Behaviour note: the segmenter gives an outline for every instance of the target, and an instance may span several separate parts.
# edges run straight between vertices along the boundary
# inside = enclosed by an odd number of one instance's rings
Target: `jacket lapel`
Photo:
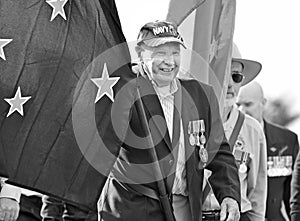
[[[151,117],[151,123],[153,123],[160,136],[158,136],[164,140],[167,146],[170,151],[172,150],[172,146],[165,118],[160,102],[152,85],[151,82],[143,77],[138,77],[140,78],[137,78],[139,88],[144,106],[147,115],[148,121]],[[155,133],[155,131],[151,131],[151,133]],[[150,127],[152,126],[151,124]],[[150,128],[153,129],[155,128]]]
[[[184,135],[185,148],[186,166],[186,180],[189,193],[189,199],[193,220],[196,221],[200,214],[198,209],[201,208],[201,203],[202,199],[200,198],[201,194],[203,178],[203,173],[199,170],[198,166],[200,162],[199,153],[199,147],[191,145],[189,141],[188,126],[189,122],[191,121],[203,119],[205,123],[206,130],[208,131],[209,122],[207,117],[208,115],[209,102],[203,90],[195,96],[191,89],[190,91],[191,84],[182,84],[182,106],[185,108],[182,108],[182,115]],[[193,100],[193,95],[197,100],[196,102]],[[208,140],[207,133],[206,133],[206,137]]]
[[[183,92],[182,106],[185,108],[182,108],[182,120],[183,124],[185,148],[186,166],[187,182],[189,186],[191,183],[192,177],[194,173],[189,172],[191,171],[195,171],[195,164],[196,164],[194,155],[196,154],[195,149],[196,147],[191,145],[189,141],[188,126],[189,122],[194,120],[198,120],[200,116],[199,115],[196,106],[187,90],[183,87],[182,94]]]
[[[176,168],[178,159],[178,155],[180,138],[180,127],[182,111],[182,88],[180,83],[178,79],[177,82],[178,89],[175,94],[174,98],[174,102],[173,121],[173,125],[172,144],[172,153],[171,151],[174,160],[175,160],[171,169],[171,171],[176,171]],[[170,174],[167,178],[167,183],[168,191],[171,192],[173,187],[176,172]]]

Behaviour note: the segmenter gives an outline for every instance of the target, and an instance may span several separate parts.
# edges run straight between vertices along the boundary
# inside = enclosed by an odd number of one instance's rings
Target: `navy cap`
[[[150,22],[144,25],[141,29],[138,36],[137,43],[139,45],[144,42],[147,46],[154,47],[170,42],[176,42],[180,44],[185,48],[187,47],[184,44],[183,38],[181,37],[177,30],[177,26],[174,23],[166,21],[157,21],[153,22]]]

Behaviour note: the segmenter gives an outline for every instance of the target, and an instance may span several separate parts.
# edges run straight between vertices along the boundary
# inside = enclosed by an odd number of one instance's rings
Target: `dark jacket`
[[[291,209],[290,213],[291,215],[291,221],[296,221],[300,220],[300,155],[299,152],[295,161],[294,167],[291,184],[291,197],[290,201]]]
[[[281,173],[280,169],[275,170],[275,174],[270,175],[270,171],[268,168],[268,190],[267,201],[266,218],[271,221],[283,221],[285,220],[280,210],[281,206],[281,203],[283,200],[288,216],[290,212],[290,206],[289,202],[290,198],[290,185],[292,176],[290,173],[286,174]],[[299,146],[297,135],[291,131],[278,125],[275,125],[269,122],[264,121],[264,129],[266,138],[267,146],[267,153],[269,164],[272,162],[273,157],[279,156],[284,157],[291,156],[292,158],[291,166],[293,166],[296,157],[298,152]]]
[[[181,93],[181,116],[183,125],[185,146],[188,197],[192,216],[194,221],[199,221],[201,216],[203,172],[203,168],[199,158],[199,147],[194,147],[189,143],[188,126],[189,122],[201,119],[205,121],[205,135],[208,140],[206,146],[208,150],[209,158],[207,168],[213,172],[210,181],[216,194],[217,199],[221,202],[223,198],[230,197],[236,200],[240,204],[240,186],[237,168],[225,136],[219,112],[218,103],[212,87],[201,83],[195,80],[181,80],[181,86],[178,91]],[[139,118],[135,105],[131,110],[130,126],[116,162],[102,195],[100,202],[99,210],[102,220],[122,220],[127,221],[144,220],[163,221],[164,217],[159,201],[155,200],[135,191],[134,185],[143,185],[148,187],[157,191],[155,180],[147,147],[145,140],[136,137],[144,137],[141,127]],[[147,117],[162,171],[169,179],[174,180],[174,166],[177,158],[176,153],[172,148],[172,142],[166,129],[167,128],[162,108],[156,94],[150,81],[141,77],[138,80],[141,87],[141,94]],[[171,192],[171,186],[167,189]]]

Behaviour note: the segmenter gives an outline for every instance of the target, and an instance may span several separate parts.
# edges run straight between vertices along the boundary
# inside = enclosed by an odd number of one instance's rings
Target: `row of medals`
[[[242,173],[246,173],[247,171],[247,161],[248,163],[250,153],[247,152],[241,149],[234,149],[233,154],[237,163],[239,166],[239,172]]]
[[[199,155],[200,159],[203,164],[203,167],[205,167],[207,163],[208,159],[208,153],[205,147],[206,139],[205,134],[204,136],[205,131],[205,127],[204,120],[198,120],[194,121],[190,121],[188,127],[189,141],[191,146],[195,146],[195,145],[200,147],[199,151]]]
[[[205,167],[207,163],[208,159],[208,153],[205,147],[206,139],[205,134],[204,136],[205,131],[205,127],[204,120],[195,120],[197,121],[193,121],[189,122],[188,130],[189,138],[190,145],[194,146],[196,145],[200,147],[199,151],[199,155],[200,159],[203,164],[203,167]],[[245,173],[247,172],[247,168],[246,164],[250,154],[244,151],[240,151],[240,154],[241,155],[237,161],[240,162],[239,168],[239,172],[241,173]],[[239,152],[239,151],[237,151],[235,152]]]
[[[268,159],[267,163],[268,167],[268,176],[271,177],[288,176],[292,174],[292,156],[269,156]]]

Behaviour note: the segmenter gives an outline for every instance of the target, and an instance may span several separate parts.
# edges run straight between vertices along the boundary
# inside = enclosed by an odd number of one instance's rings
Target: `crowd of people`
[[[300,220],[300,162],[298,136],[291,131],[267,121],[263,115],[266,102],[262,87],[253,80],[261,71],[262,65],[257,61],[242,59],[238,53],[233,53],[231,60],[231,71],[228,84],[224,108],[220,114],[218,102],[212,86],[199,82],[194,79],[179,79],[181,50],[187,47],[173,22],[157,21],[145,24],[139,32],[136,50],[140,62],[134,68],[140,92],[147,95],[141,98],[142,104],[137,100],[132,107],[130,122],[131,130],[127,133],[123,143],[120,147],[120,153],[110,173],[98,203],[98,214],[94,214],[79,207],[49,196],[42,196],[37,193],[25,195],[20,188],[7,184],[2,180],[0,198],[0,220],[10,221],[37,220],[101,220],[105,221],[124,220],[168,220],[185,221],[216,220],[269,221]],[[131,140],[136,134],[142,137],[146,136],[143,120],[148,128],[155,145],[149,149],[149,139],[142,139],[136,147]],[[144,106],[145,118],[141,120],[140,105]],[[154,115],[160,116],[157,121]]]

